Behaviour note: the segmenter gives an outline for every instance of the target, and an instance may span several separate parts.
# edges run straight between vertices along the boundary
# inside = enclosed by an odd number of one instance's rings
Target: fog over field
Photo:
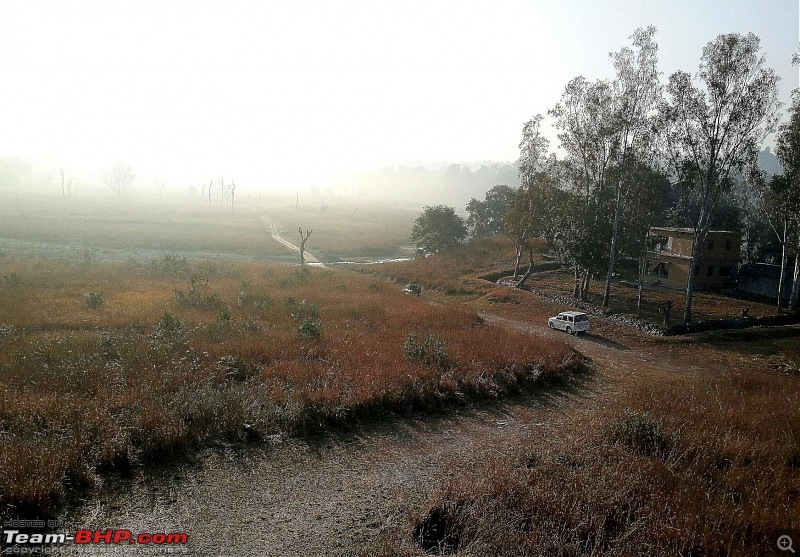
[[[415,205],[445,202],[460,206],[498,183],[514,184],[522,124],[532,116],[552,108],[569,80],[579,74],[595,80],[613,75],[608,53],[620,49],[635,28],[656,25],[663,80],[678,68],[695,73],[702,47],[720,33],[753,31],[760,38],[767,63],[781,76],[780,97],[784,103],[799,79],[790,62],[798,41],[798,5],[791,0],[754,4],[750,2],[579,2],[377,2],[359,1],[267,3],[263,2],[52,1],[30,2],[10,0],[0,4],[0,72],[4,83],[0,97],[0,189],[58,190],[61,168],[80,185],[81,196],[102,187],[100,174],[121,161],[130,165],[136,176],[132,189],[150,193],[157,181],[176,193],[224,176],[249,193],[272,191],[374,196],[406,200]],[[556,133],[547,119],[542,130],[557,151]]]
[[[800,546],[800,9],[797,0],[293,0],[0,0],[0,554],[84,555],[119,550],[124,554],[404,557],[432,555],[749,557]]]

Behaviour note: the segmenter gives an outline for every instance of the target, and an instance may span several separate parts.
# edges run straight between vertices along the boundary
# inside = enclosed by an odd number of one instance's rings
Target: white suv
[[[585,332],[589,330],[589,322],[588,317],[585,313],[572,311],[560,312],[557,316],[548,318],[549,327],[552,329],[564,330],[569,334]]]

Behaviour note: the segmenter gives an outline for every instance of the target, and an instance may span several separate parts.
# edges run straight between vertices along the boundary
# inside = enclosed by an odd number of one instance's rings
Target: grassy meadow
[[[404,295],[391,283],[345,271],[317,268],[305,272],[296,267],[240,262],[192,262],[172,255],[145,264],[117,263],[72,264],[43,260],[0,262],[0,427],[0,505],[6,515],[31,516],[53,513],[69,494],[95,485],[104,472],[128,473],[134,466],[181,454],[186,448],[219,440],[254,441],[279,433],[299,433],[350,421],[422,409],[432,410],[474,399],[497,397],[561,379],[583,369],[582,359],[562,340],[532,340],[526,335],[485,324],[473,312]]]

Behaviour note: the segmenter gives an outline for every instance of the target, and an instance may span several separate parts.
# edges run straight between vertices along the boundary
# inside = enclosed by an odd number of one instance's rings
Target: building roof
[[[680,227],[650,227],[649,231],[651,235],[674,237],[686,235],[693,235],[696,231],[692,228]],[[725,230],[709,230],[707,234],[741,234],[741,232]]]

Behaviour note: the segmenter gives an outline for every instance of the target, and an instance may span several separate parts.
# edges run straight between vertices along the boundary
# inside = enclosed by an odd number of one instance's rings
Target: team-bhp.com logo
[[[6,521],[2,533],[2,555],[23,554],[42,554],[55,547],[70,544],[89,546],[105,545],[122,547],[136,545],[181,548],[187,544],[189,536],[185,533],[142,533],[134,534],[130,529],[109,529],[101,530],[79,529],[72,532],[54,532],[53,529],[61,527],[60,521]]]

